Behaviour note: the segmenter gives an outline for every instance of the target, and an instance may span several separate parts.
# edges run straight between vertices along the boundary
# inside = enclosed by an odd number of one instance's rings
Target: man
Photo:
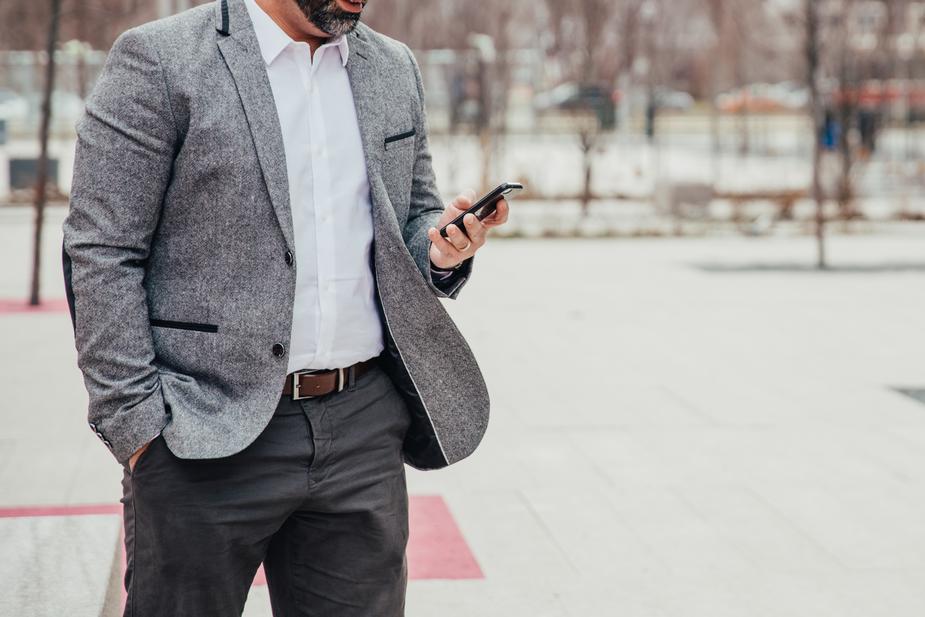
[[[407,500],[403,461],[422,469],[442,468],[472,453],[484,433],[488,416],[487,390],[471,353],[437,298],[457,296],[489,227],[506,222],[506,203],[484,224],[471,215],[444,240],[436,230],[470,205],[463,196],[444,209],[437,195],[428,147],[420,72],[408,48],[358,23],[364,3],[347,0],[222,0],[125,32],[115,44],[80,124],[70,213],[65,223],[64,266],[80,364],[89,394],[90,427],[124,466],[127,616],[239,615],[256,570],[263,561],[275,615],[401,616],[406,582]]]

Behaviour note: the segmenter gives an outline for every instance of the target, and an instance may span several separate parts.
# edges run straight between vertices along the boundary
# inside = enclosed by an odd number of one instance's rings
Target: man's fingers
[[[455,224],[448,226],[447,231],[450,243],[457,249],[462,252],[465,252],[470,247],[471,241]],[[468,219],[472,215],[468,215],[464,218]]]
[[[507,222],[509,214],[509,206],[506,200],[503,199],[498,202],[496,211],[482,221],[486,227],[493,227],[501,225]]]
[[[475,191],[468,189],[456,197],[450,205],[458,211],[457,215],[471,207],[475,199]]]
[[[450,261],[461,262],[464,258],[458,249],[440,234],[436,228],[430,228],[428,231],[428,236],[431,241],[433,246],[444,256]]]
[[[458,196],[446,206],[445,210],[438,223],[440,227],[453,220],[468,209],[472,204],[472,199],[467,192]]]
[[[486,241],[488,227],[499,225],[507,221],[508,205],[503,199],[498,202],[494,213],[483,221],[473,214],[465,214],[462,225],[450,224],[446,226],[447,237],[443,237],[436,228],[430,228],[427,233],[432,245],[432,260],[437,265],[442,267],[446,264],[455,266],[474,255],[476,251],[484,245]],[[472,205],[475,198],[475,191],[468,190],[454,199],[447,207],[438,225],[444,225],[455,219]]]
[[[472,244],[471,251],[484,245],[487,228],[474,214],[469,214],[464,217],[464,224],[467,230],[468,238]]]

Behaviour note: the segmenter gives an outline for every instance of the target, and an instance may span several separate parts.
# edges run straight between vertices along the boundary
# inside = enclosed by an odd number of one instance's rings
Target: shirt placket
[[[337,327],[336,294],[336,245],[334,235],[334,205],[331,198],[333,186],[324,115],[321,84],[324,74],[323,60],[326,49],[318,49],[308,72],[309,120],[311,136],[311,157],[314,181],[312,189],[313,195],[318,283],[319,312],[317,336],[318,345],[315,364],[327,368],[337,368],[329,365]]]

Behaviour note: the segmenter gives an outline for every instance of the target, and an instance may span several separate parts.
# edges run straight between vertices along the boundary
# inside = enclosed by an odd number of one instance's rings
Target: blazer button
[[[292,252],[287,250],[285,254],[285,260],[286,264],[290,266],[293,265],[294,259],[293,253]]]
[[[285,347],[281,344],[278,343],[273,345],[272,352],[274,356],[279,357],[283,356],[285,352]]]

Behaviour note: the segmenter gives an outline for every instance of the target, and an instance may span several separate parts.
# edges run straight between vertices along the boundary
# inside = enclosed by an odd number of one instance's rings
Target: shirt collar
[[[244,0],[258,41],[262,56],[266,64],[270,65],[288,45],[294,42],[254,0]],[[340,54],[342,63],[345,67],[349,56],[349,49],[347,37],[342,35],[326,43],[319,48],[336,47]]]

